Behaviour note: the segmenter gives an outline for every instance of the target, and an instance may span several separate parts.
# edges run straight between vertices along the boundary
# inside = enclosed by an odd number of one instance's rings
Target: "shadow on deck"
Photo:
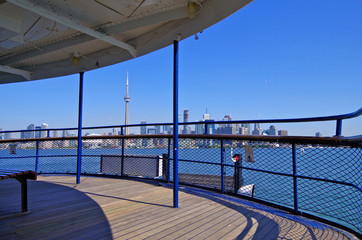
[[[186,187],[181,189],[179,196],[180,205],[178,209],[172,208],[172,189],[167,187],[140,181],[107,178],[87,177],[81,177],[81,184],[75,185],[75,176],[51,176],[39,176],[38,181],[29,181],[29,208],[33,213],[26,215],[1,219],[4,215],[20,212],[20,193],[17,181],[8,180],[0,182],[0,193],[8,193],[0,196],[0,235],[2,239],[171,239],[307,239],[349,239],[350,235],[318,223],[313,225],[310,220],[301,221],[301,217],[295,218],[279,210],[270,211],[263,207],[257,208],[255,204],[240,199]]]

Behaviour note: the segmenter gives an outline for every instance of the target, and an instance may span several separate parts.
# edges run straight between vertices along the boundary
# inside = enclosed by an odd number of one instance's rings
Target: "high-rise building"
[[[195,126],[195,133],[198,134],[204,134],[204,127],[205,129],[204,124],[198,124],[196,125]],[[204,122],[201,120],[197,121],[200,122]]]
[[[41,130],[41,126],[35,126],[35,138],[40,138],[41,136],[41,131],[38,130]]]
[[[62,137],[68,137],[69,136],[69,132],[67,130],[63,130],[62,135]]]
[[[220,126],[218,130],[218,134],[236,134],[237,130],[236,124],[220,124]],[[232,119],[230,115],[225,115],[223,119],[223,121],[229,122],[227,121],[232,121]]]
[[[41,138],[46,138],[47,136],[47,132],[49,131],[41,131]],[[48,124],[44,123],[41,125],[41,129],[48,129]]]
[[[129,81],[128,74],[128,70],[127,73],[127,81],[126,90],[126,94],[124,98],[125,102],[125,125],[129,125],[129,119],[128,104],[130,101],[130,97],[128,93],[128,85]],[[125,134],[128,135],[129,135],[129,129],[127,126],[125,129]]]
[[[253,135],[262,135],[263,132],[261,128],[260,127],[260,123],[255,123],[254,126],[254,130],[252,132]]]
[[[163,133],[167,134],[171,134],[172,132],[172,126],[170,125],[164,125],[163,128]]]
[[[140,134],[144,135],[147,134],[147,126],[141,126],[140,129]],[[144,121],[141,121],[140,124],[145,124],[148,122]]]
[[[210,120],[210,114],[206,113],[204,114],[203,115],[203,120],[205,121],[206,120]]]
[[[247,131],[243,133],[246,133],[242,135],[251,135],[252,131],[251,130],[250,123],[243,123],[242,122],[241,127],[248,130],[244,130]],[[240,134],[242,134],[241,131]]]
[[[249,129],[246,127],[240,127],[239,132],[239,134],[244,135],[249,135]]]
[[[161,134],[161,127],[162,126],[158,125],[156,127],[155,125],[156,133],[157,134]]]
[[[316,132],[315,136],[318,137],[322,137],[322,133],[320,132]]]
[[[156,128],[148,128],[147,130],[147,134],[156,134]]]
[[[187,125],[183,125],[183,132],[181,133],[186,134],[190,134],[191,132],[191,128]],[[189,110],[184,110],[184,122],[187,123],[189,119]]]
[[[35,132],[33,131],[28,131],[30,132],[26,132],[25,137],[26,138],[34,138],[35,136]],[[34,124],[31,124],[27,126],[27,130],[34,130],[35,128]]]
[[[275,126],[273,125],[272,124],[269,128],[268,135],[276,136],[277,134],[277,130]]]

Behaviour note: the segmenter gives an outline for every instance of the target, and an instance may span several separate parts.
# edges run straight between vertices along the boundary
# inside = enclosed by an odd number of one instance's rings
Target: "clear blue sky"
[[[199,40],[192,37],[180,42],[180,114],[185,109],[190,109],[190,121],[200,120],[206,108],[214,120],[221,120],[227,113],[235,120],[282,118],[311,117],[342,114],[352,112],[362,107],[362,1],[356,0],[339,1],[335,0],[279,0],[269,1],[255,0],[251,4],[228,18],[198,34]],[[84,105],[83,126],[92,126],[124,124],[124,102],[126,75],[128,69],[130,80],[130,123],[149,122],[172,122],[172,46],[133,60],[85,73],[84,88]],[[46,123],[52,128],[77,127],[79,75],[72,75],[64,77],[30,82],[0,85],[0,97],[1,107],[0,128],[7,130],[25,129],[31,123],[38,125]],[[317,130],[326,136],[335,134],[335,122],[300,125],[293,124],[285,125],[275,124],[278,129],[287,129],[291,135],[314,135]],[[343,125],[343,135],[362,135],[362,116],[358,119],[345,121]],[[261,126],[267,128],[270,124]]]

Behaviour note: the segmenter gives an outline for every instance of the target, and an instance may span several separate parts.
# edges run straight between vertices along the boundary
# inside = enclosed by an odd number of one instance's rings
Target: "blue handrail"
[[[217,121],[195,122],[180,122],[179,125],[198,125],[203,124],[201,125],[218,124],[231,124],[254,123],[297,123],[310,122],[333,121],[337,121],[336,128],[336,136],[340,136],[342,127],[342,120],[354,118],[362,115],[362,107],[354,112],[345,114],[317,117],[302,118],[280,119],[271,119],[249,120],[243,120],[221,121]],[[91,127],[84,127],[81,129],[87,130],[94,129],[117,128],[131,127],[150,126],[160,126],[173,125],[173,123],[147,123],[145,124],[140,124],[118,125],[99,126]],[[15,133],[24,132],[47,131],[53,131],[74,130],[78,130],[78,128],[75,127],[71,128],[51,128],[47,129],[27,130],[10,130],[0,131],[0,133]]]

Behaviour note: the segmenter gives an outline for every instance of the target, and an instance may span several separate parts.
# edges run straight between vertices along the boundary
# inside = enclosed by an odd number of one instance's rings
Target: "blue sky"
[[[190,110],[190,121],[200,120],[207,109],[213,119],[220,120],[228,113],[235,120],[308,117],[344,114],[354,111],[362,107],[362,1],[354,0],[339,1],[333,0],[283,0],[267,1],[255,0],[251,4],[228,18],[198,34],[198,41],[193,36],[180,42],[180,94],[179,98],[180,114],[185,108]],[[172,45],[142,57],[123,63],[84,73],[84,105],[83,126],[96,126],[124,124],[124,102],[126,75],[128,70],[130,79],[130,123],[149,122],[172,122]],[[0,100],[2,108],[0,120],[0,128],[7,130],[23,129],[31,123],[38,125],[46,123],[52,128],[76,127],[78,107],[78,74],[64,77],[30,82],[0,85]],[[291,135],[313,135],[317,130],[326,136],[334,134],[335,123],[328,123],[275,125],[280,129],[287,129]],[[343,123],[343,135],[362,135],[362,117],[354,120],[348,120]],[[267,128],[270,124],[261,127]]]

